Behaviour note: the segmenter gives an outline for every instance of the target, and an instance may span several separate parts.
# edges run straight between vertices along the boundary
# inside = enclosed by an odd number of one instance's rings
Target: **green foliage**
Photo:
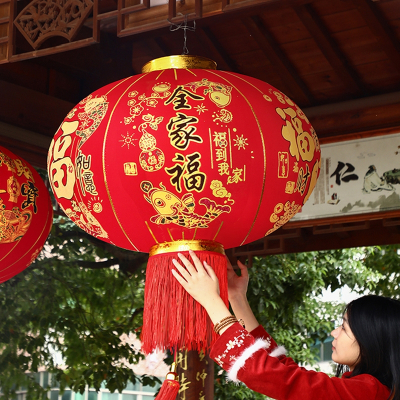
[[[11,398],[14,388],[22,385],[28,387],[28,397],[40,395],[40,388],[25,371],[36,372],[39,366],[44,366],[57,377],[61,391],[68,387],[75,391],[83,393],[86,384],[99,390],[103,381],[111,392],[124,389],[128,381],[135,382],[138,378],[121,360],[125,360],[132,364],[137,363],[141,356],[138,350],[120,340],[121,334],[130,334],[142,325],[142,316],[144,292],[144,271],[129,276],[118,269],[118,261],[114,267],[94,269],[80,267],[82,263],[88,262],[101,265],[102,258],[113,259],[100,247],[96,247],[71,223],[58,220],[49,239],[49,244],[52,248],[48,258],[43,257],[25,271],[0,286],[0,384],[5,398]],[[66,369],[55,363],[54,356],[56,351],[62,356]],[[67,240],[56,231],[60,228],[67,233],[75,233]],[[146,384],[152,384],[155,379],[145,378]]]
[[[370,249],[370,253],[365,262],[366,267],[372,271],[376,272],[379,277],[373,291],[376,294],[399,299],[400,295],[400,246],[392,245],[393,246],[375,247]]]
[[[153,386],[159,379],[146,376],[137,377],[123,359],[134,365],[141,357],[137,350],[120,340],[122,335],[140,331],[142,320],[146,255],[123,250],[91,237],[67,220],[57,217],[48,241],[46,257],[42,257],[25,271],[0,286],[0,385],[5,399],[12,398],[16,387],[28,387],[28,399],[42,399],[45,392],[26,371],[35,372],[42,365],[57,378],[61,391],[68,387],[77,392],[83,392],[86,385],[99,389],[102,383],[111,391],[122,391],[129,380],[134,383],[139,379],[143,384]],[[329,334],[343,309],[343,304],[323,303],[317,298],[325,288],[337,289],[345,285],[360,293],[367,289],[372,293],[400,297],[400,260],[396,245],[383,248],[368,248],[281,255],[255,259],[250,270],[249,301],[258,319],[296,362],[313,364],[315,355],[311,348],[317,339],[323,341]],[[225,384],[225,374],[219,375],[216,367],[215,399],[261,399],[266,397],[250,391],[243,385]],[[62,355],[64,367],[56,363],[55,352]]]

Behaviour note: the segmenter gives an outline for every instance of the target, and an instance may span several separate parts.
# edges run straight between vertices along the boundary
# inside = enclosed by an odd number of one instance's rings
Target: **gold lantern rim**
[[[159,243],[151,247],[149,252],[149,256],[151,257],[156,255],[174,252],[183,252],[191,250],[196,251],[206,251],[219,253],[225,255],[225,253],[223,245],[215,241],[211,240],[203,240],[199,239],[191,240],[182,239],[177,241]]]
[[[153,71],[157,71],[169,69],[206,69],[217,70],[217,63],[214,61],[205,57],[190,55],[173,55],[171,56],[167,56],[155,59],[148,62],[142,67],[142,73],[148,73]]]

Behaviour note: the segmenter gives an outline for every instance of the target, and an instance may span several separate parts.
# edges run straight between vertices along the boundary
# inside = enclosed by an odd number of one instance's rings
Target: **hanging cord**
[[[179,24],[172,23],[168,18],[168,22],[170,23],[170,31],[175,31],[181,29],[183,29],[184,33],[184,42],[183,46],[182,55],[186,55],[190,53],[187,47],[187,30],[192,31],[194,32],[196,28],[196,21],[193,21],[193,25],[192,27],[187,25],[188,19],[188,14],[184,15],[184,21]],[[182,15],[180,12],[178,15]]]

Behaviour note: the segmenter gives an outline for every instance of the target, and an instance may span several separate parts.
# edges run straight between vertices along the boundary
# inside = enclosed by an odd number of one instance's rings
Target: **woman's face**
[[[360,352],[359,346],[348,324],[347,313],[343,316],[343,324],[331,332],[334,339],[332,343],[332,360],[337,363],[349,366],[350,370],[353,370],[358,360]]]

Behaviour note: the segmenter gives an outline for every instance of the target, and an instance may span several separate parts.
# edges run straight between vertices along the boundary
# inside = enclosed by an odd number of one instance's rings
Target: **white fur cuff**
[[[286,348],[285,350],[284,346],[277,346],[270,354],[270,356],[274,357],[278,357],[286,354]]]
[[[237,375],[240,369],[244,367],[245,363],[254,353],[263,348],[267,349],[270,345],[270,341],[266,341],[261,339],[257,339],[250,347],[246,348],[240,356],[236,360],[228,371],[227,375],[228,379],[236,383],[238,383]]]

